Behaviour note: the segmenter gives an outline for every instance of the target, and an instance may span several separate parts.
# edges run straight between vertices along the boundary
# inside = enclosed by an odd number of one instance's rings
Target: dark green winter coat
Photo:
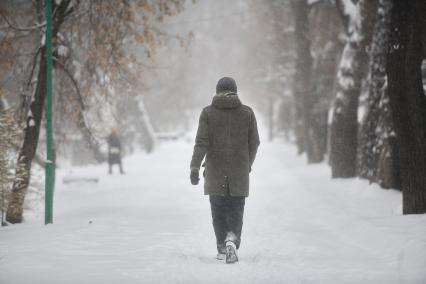
[[[211,105],[203,109],[199,119],[199,123],[194,150],[191,162],[191,169],[199,169],[202,162],[205,156],[205,176],[204,191],[206,195],[226,195],[229,186],[229,194],[232,196],[249,196],[249,174],[256,155],[259,144],[259,138],[256,119],[254,113],[251,108],[241,103],[238,97],[235,93],[224,93],[214,96],[214,97]]]

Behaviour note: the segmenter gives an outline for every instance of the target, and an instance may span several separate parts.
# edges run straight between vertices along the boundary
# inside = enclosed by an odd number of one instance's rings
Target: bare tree
[[[36,89],[30,105],[30,110],[27,117],[24,140],[22,147],[19,154],[16,170],[16,178],[13,184],[12,191],[6,216],[6,220],[11,223],[18,223],[22,222],[23,205],[26,192],[28,188],[32,161],[35,155],[38,143],[42,117],[44,108],[46,89],[46,65],[45,54],[46,50],[44,44],[40,49],[38,60],[38,72]],[[55,12],[52,21],[53,25],[52,32],[52,36],[56,37],[65,18],[70,12],[69,7],[70,1],[63,0],[58,6],[53,5]],[[39,1],[39,9],[42,10],[43,5],[43,1]]]
[[[71,96],[62,94],[60,99],[73,103],[69,118],[73,118],[96,157],[100,162],[103,158],[99,148],[99,143],[93,134],[93,130],[87,119],[87,110],[90,106],[97,109],[101,114],[107,104],[115,105],[117,99],[116,92],[122,84],[138,89],[143,67],[142,60],[130,51],[138,47],[138,51],[143,51],[146,57],[152,57],[160,37],[164,37],[163,32],[155,26],[155,23],[162,20],[164,16],[173,15],[181,11],[184,1],[133,1],[93,0],[89,1],[69,0],[53,1],[53,19],[54,65],[63,76],[57,75],[59,81],[71,85]],[[6,217],[9,222],[18,223],[22,221],[23,203],[30,179],[31,164],[36,154],[43,114],[46,84],[45,46],[43,40],[43,0],[37,0],[36,18],[38,23],[29,27],[18,27],[2,12],[2,17],[9,28],[21,32],[36,32],[42,44],[37,48],[28,81],[35,82],[35,92],[26,100],[28,107],[23,110],[25,120],[24,141],[19,156],[16,171],[16,176]],[[147,123],[149,119],[143,119],[142,123]]]

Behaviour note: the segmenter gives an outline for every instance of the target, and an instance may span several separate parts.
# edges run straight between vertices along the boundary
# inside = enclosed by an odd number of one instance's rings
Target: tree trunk
[[[45,105],[46,85],[46,68],[45,45],[40,50],[38,69],[37,84],[34,96],[30,106],[30,113],[27,114],[27,118],[23,145],[20,151],[16,167],[16,176],[14,181],[6,215],[6,220],[11,223],[18,223],[22,222],[23,209],[24,199],[29,185],[32,161],[36,153],[39,137],[41,122]],[[54,17],[52,20],[53,25],[52,30],[52,38],[55,38],[65,18],[66,14],[71,12],[67,10],[71,0],[63,0],[57,5],[53,2]],[[40,10],[43,11],[43,1],[39,0],[37,4]]]
[[[366,103],[366,112],[361,125],[359,141],[358,158],[358,175],[371,181],[379,183],[383,188],[399,188],[399,183],[397,163],[395,154],[394,132],[390,114],[386,77],[387,51],[389,43],[390,23],[390,15],[392,4],[392,0],[379,0],[378,19],[375,26],[372,44],[372,51],[370,63],[370,68],[368,96]]]
[[[306,0],[298,0],[292,2],[293,12],[294,10],[295,28],[296,56],[296,63],[294,79],[293,92],[296,104],[296,136],[299,152],[306,151],[308,163],[317,162],[317,158],[314,155],[315,151],[313,136],[313,131],[314,123],[311,113],[313,103],[312,100],[312,86],[311,81],[313,60],[310,49],[310,45],[308,19],[309,6]]]
[[[30,107],[31,112],[27,117],[24,140],[24,142],[19,154],[16,169],[16,177],[12,187],[12,191],[10,197],[9,204],[6,215],[6,220],[13,224],[22,222],[23,206],[24,200],[29,184],[30,178],[31,164],[36,152],[39,136],[45,101],[46,87],[46,66],[45,49],[43,46],[39,58],[39,71],[37,81],[37,85],[34,97]]]
[[[334,3],[330,1],[319,2],[311,8],[310,15],[310,32],[312,40],[311,50],[314,56],[314,63],[312,80],[315,87],[313,90],[314,104],[311,113],[314,125],[313,130],[314,152],[314,156],[317,161],[323,161],[325,155],[327,151],[328,128],[328,115],[333,97],[337,69],[343,46],[339,38],[343,30],[339,14]]]
[[[274,98],[272,97],[269,98],[268,115],[268,139],[269,141],[273,141],[274,139],[274,103]]]
[[[373,26],[377,8],[377,0],[360,0],[355,7],[359,13],[359,18],[349,18],[349,23],[347,31],[348,37],[342,56],[337,77],[337,91],[334,106],[332,123],[330,133],[330,162],[332,169],[332,178],[346,178],[356,176],[357,143],[358,125],[358,114],[359,98],[361,91],[362,81],[366,77],[368,69],[368,59],[367,47],[371,42]]]
[[[426,31],[426,2],[422,0],[414,0],[408,1],[394,0],[391,16],[391,23],[390,46],[388,54],[388,63],[387,68],[389,95],[391,111],[396,133],[396,140],[400,166],[401,184],[403,195],[403,214],[421,214],[426,213],[426,99],[422,81],[421,66],[426,45],[424,38]]]
[[[140,113],[140,120],[138,124],[139,130],[142,135],[141,136],[141,143],[147,153],[151,153],[154,149],[155,145],[155,136],[152,124],[149,115],[143,102],[142,98],[141,96],[138,100],[137,105],[138,112]]]

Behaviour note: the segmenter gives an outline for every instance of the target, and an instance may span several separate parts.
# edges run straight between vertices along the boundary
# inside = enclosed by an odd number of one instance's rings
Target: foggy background
[[[172,34],[178,35],[189,41],[183,48],[178,41],[172,40],[158,50],[156,60],[157,67],[147,71],[146,78],[145,103],[155,129],[159,131],[188,131],[194,128],[203,107],[211,103],[217,81],[222,77],[229,76],[236,80],[241,100],[258,111],[262,130],[267,127],[271,101],[275,111],[282,97],[289,94],[293,60],[292,55],[293,51],[283,49],[279,42],[288,41],[283,47],[291,47],[292,37],[275,33],[281,27],[274,23],[274,5],[270,3],[266,5],[261,1],[199,1],[195,4],[187,4],[186,9],[177,16],[166,20],[162,27]],[[284,7],[280,4],[281,12],[290,20]]]

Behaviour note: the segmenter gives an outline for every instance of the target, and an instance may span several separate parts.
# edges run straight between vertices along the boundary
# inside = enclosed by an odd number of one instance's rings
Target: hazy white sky
[[[230,76],[236,79],[240,96],[243,102],[252,105],[258,104],[257,98],[265,95],[253,75],[257,68],[264,69],[262,61],[262,53],[267,52],[261,45],[267,40],[267,23],[262,22],[260,16],[266,12],[255,9],[263,6],[256,4],[262,1],[224,0],[200,0],[194,4],[188,3],[184,11],[178,15],[167,19],[161,27],[171,34],[178,34],[184,37],[191,33],[192,39],[188,49],[184,50],[177,41],[171,41],[161,48],[156,57],[157,68],[148,72],[147,106],[155,122],[164,121],[168,119],[175,120],[177,115],[173,116],[173,108],[185,109],[192,124],[196,122],[201,107],[209,104],[215,92],[215,86],[218,79],[224,76]],[[171,107],[164,109],[165,104]]]

